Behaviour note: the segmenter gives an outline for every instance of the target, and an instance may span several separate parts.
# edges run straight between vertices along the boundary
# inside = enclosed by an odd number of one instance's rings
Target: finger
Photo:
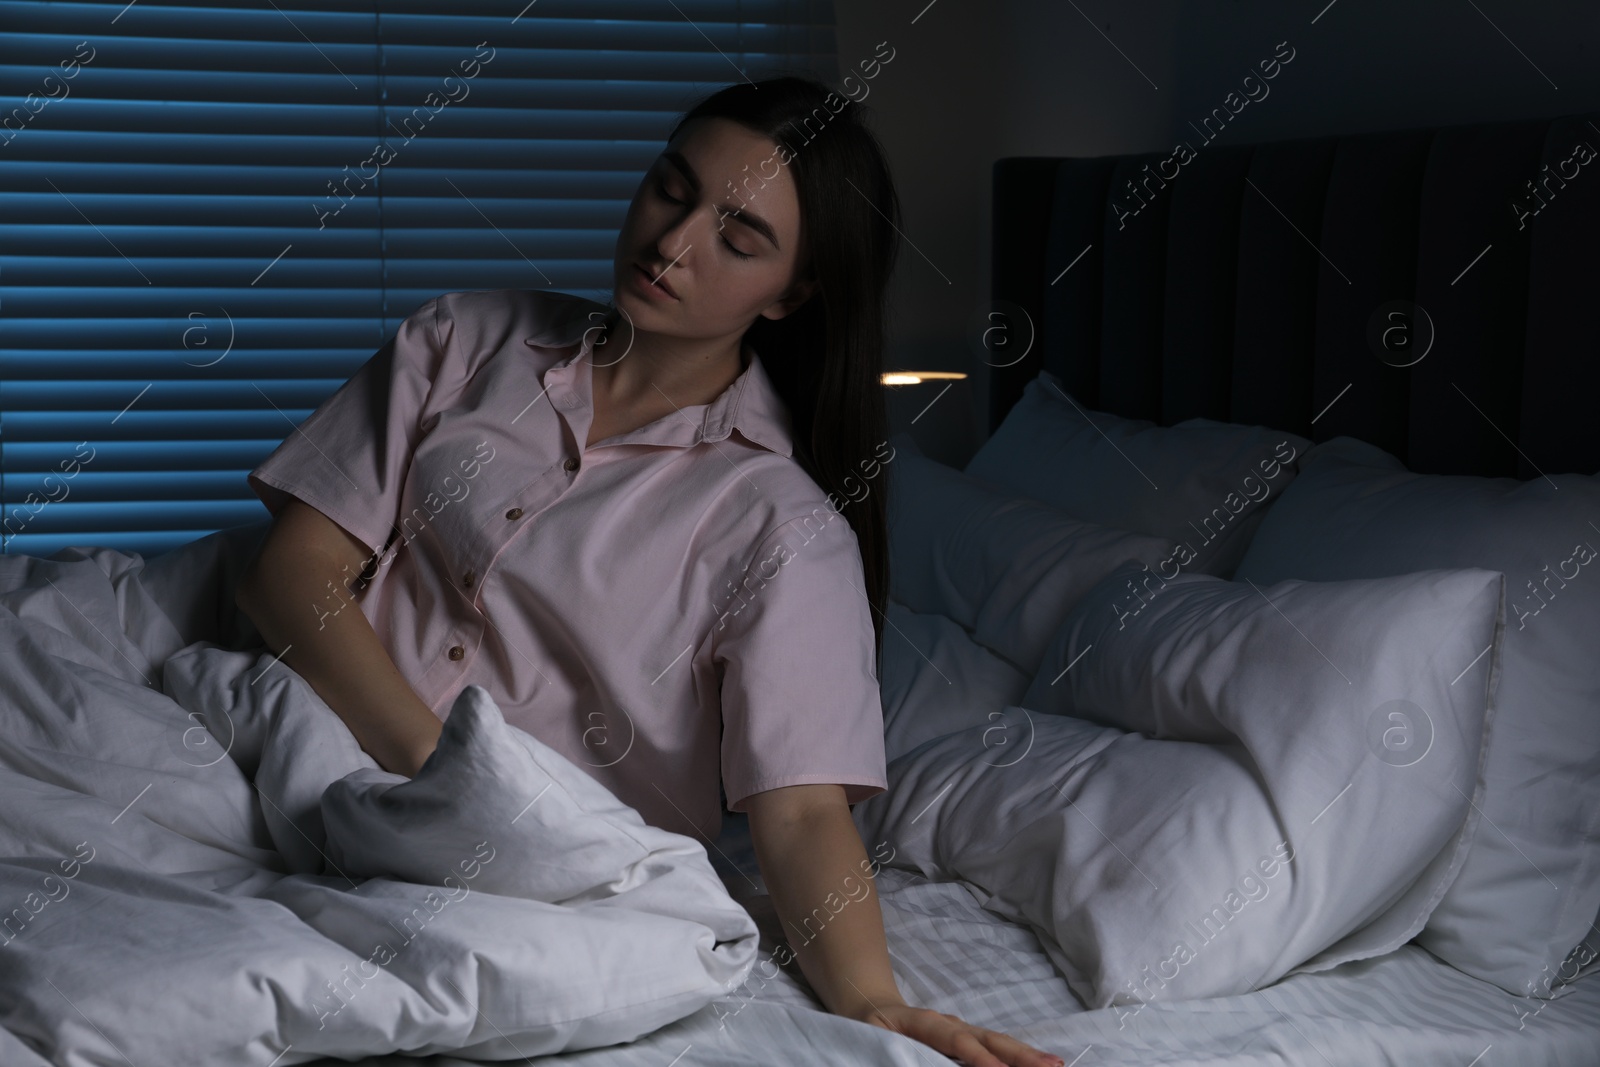
[[[973,1028],[967,1028],[957,1032],[951,1041],[950,1053],[960,1059],[970,1067],[1011,1067],[1006,1062],[998,1058],[987,1048],[979,1035],[984,1032]]]
[[[1062,1067],[1065,1061],[1056,1055],[1045,1052],[1003,1033],[985,1030],[981,1032],[983,1042],[986,1047],[1010,1067]]]

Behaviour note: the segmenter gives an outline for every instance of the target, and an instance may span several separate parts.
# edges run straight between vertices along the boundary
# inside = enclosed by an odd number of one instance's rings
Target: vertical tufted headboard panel
[[[1288,430],[1319,441],[1343,434],[1374,442],[1420,472],[1515,476],[1600,471],[1600,115],[1232,146],[1187,142],[1189,151],[1091,158],[1012,157],[994,163],[994,300],[1009,318],[1006,343],[991,350],[990,429],[996,428],[1040,368],[1054,372],[1085,407],[1167,424],[1198,416]]]

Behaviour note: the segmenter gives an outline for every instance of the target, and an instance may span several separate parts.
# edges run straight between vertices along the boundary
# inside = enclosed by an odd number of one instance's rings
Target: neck
[[[633,329],[630,345],[609,319],[602,337],[606,339],[593,350],[592,380],[594,389],[601,390],[614,405],[651,404],[670,399],[676,406],[683,407],[712,403],[744,370],[742,333],[712,340],[680,338]]]

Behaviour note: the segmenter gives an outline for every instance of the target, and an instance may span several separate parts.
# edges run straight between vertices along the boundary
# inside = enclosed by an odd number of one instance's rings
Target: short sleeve
[[[847,803],[855,804],[887,788],[881,695],[874,665],[874,636],[857,539],[844,517],[824,506],[811,516],[786,522],[761,542],[713,633],[712,658],[721,676],[722,776],[729,809],[741,813],[750,794],[790,785],[829,783],[844,785]]]
[[[436,315],[439,297],[425,303],[403,322],[393,337],[281,442],[248,476],[249,485],[274,517],[293,496],[314,507],[377,552],[385,546],[400,512],[405,480],[416,446],[435,418],[427,403],[445,357],[445,346],[440,342]]]

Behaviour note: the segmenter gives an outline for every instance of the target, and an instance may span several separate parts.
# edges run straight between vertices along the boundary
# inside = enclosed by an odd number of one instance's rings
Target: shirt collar
[[[724,440],[735,428],[749,441],[785,457],[793,456],[792,423],[790,413],[767,373],[756,351],[746,342],[743,347],[749,354],[748,364],[738,377],[709,405],[705,405],[699,439],[714,442]],[[562,294],[571,302],[567,311],[525,338],[525,344],[560,350],[581,342],[580,350],[556,365],[566,366],[584,357],[592,348],[593,336],[589,331],[597,329],[616,313],[611,305],[568,294]]]

